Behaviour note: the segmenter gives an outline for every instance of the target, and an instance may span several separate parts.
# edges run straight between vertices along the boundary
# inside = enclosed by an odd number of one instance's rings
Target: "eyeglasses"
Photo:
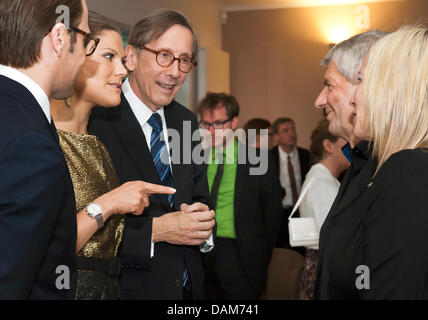
[[[86,56],[88,56],[92,55],[95,51],[100,41],[100,39],[95,36],[80,29],[76,27],[70,26],[70,29],[81,34],[86,37],[85,38],[84,40],[84,44],[86,51]]]
[[[183,73],[187,73],[191,71],[197,64],[198,63],[188,56],[182,56],[178,58],[175,57],[173,53],[168,50],[164,49],[163,49],[159,51],[148,48],[145,46],[139,48],[146,50],[156,55],[156,60],[159,65],[163,67],[168,67],[173,64],[177,59],[179,68]]]
[[[205,121],[201,120],[199,123],[200,126],[205,129],[209,129],[211,126],[215,129],[223,129],[225,124],[230,121],[232,121],[229,119],[227,119],[223,121],[216,121],[212,123]]]

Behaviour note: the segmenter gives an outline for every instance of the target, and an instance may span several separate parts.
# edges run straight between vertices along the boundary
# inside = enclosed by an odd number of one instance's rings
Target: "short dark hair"
[[[286,117],[281,117],[274,121],[274,123],[272,125],[272,134],[278,134],[279,128],[279,126],[285,123],[290,122],[294,123],[294,120],[292,118]]]
[[[311,154],[312,160],[311,158],[313,164],[318,163],[324,156],[324,149],[323,142],[326,138],[333,143],[334,143],[338,140],[338,136],[334,136],[328,131],[329,121],[324,119],[318,122],[312,133],[310,138],[311,142],[310,147]]]
[[[223,93],[215,93],[209,92],[199,104],[197,108],[197,113],[201,116],[204,111],[207,110],[214,111],[217,107],[221,106],[226,108],[226,111],[229,119],[233,119],[235,117],[239,115],[239,104],[237,100],[234,96]]]
[[[81,22],[83,11],[82,0],[0,0],[0,64],[6,65],[16,68],[28,68],[38,62],[40,58],[42,41],[56,23],[58,16],[56,12],[58,7],[64,5],[69,8],[70,16],[70,25],[77,27]],[[72,37],[71,43],[75,42],[75,37]]]
[[[259,134],[261,129],[268,129],[271,127],[271,123],[267,120],[262,118],[252,118],[244,124],[243,128],[247,133],[249,129],[253,129],[257,130],[257,134]]]
[[[119,35],[123,35],[120,29],[113,21],[106,17],[98,13],[91,10],[89,10],[88,17],[88,21],[89,27],[91,31],[91,34],[96,35],[98,35],[104,31],[114,31],[118,33]]]
[[[198,52],[198,43],[197,36],[189,21],[183,14],[178,11],[169,9],[157,9],[152,11],[141,20],[135,24],[130,33],[128,40],[128,44],[138,48],[141,48],[149,43],[158,39],[168,30],[175,25],[180,25],[190,30],[193,35],[192,59],[195,60]]]

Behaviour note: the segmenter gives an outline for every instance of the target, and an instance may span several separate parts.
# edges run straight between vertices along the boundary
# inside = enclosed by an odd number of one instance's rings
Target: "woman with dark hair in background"
[[[319,230],[320,229],[329,211],[338,192],[340,185],[338,178],[341,173],[348,168],[349,162],[342,152],[342,148],[346,143],[345,139],[330,134],[328,128],[329,122],[325,119],[318,123],[311,135],[311,142],[310,149],[312,157],[312,163],[316,163],[310,169],[303,184],[302,189],[309,188],[303,198],[299,209],[301,217],[314,217]],[[315,280],[318,258],[318,245],[314,246],[306,247],[304,265],[301,275],[300,288],[300,299],[305,300],[313,300]]]
[[[94,106],[114,107],[120,103],[121,86],[123,78],[128,74],[124,66],[124,51],[120,31],[103,16],[90,11],[89,16],[89,26],[92,33],[99,39],[99,43],[92,55],[88,56],[75,82],[73,96],[67,100],[55,100],[51,102],[51,113],[56,125],[60,143],[71,174],[76,199],[78,232],[76,248],[77,256],[76,264],[77,272],[73,274],[72,281],[73,298],[78,299],[120,299],[119,276],[121,264],[117,254],[122,239],[124,227],[124,214],[129,213],[140,215],[149,204],[148,197],[151,193],[175,193],[174,189],[138,181],[132,181],[120,185],[108,151],[97,137],[88,134],[87,126],[91,110]]]

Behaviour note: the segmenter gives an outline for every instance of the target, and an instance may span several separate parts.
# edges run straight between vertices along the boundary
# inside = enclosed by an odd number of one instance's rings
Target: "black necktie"
[[[219,163],[217,169],[215,177],[213,181],[212,187],[211,190],[211,196],[210,194],[212,207],[215,211],[216,210],[218,194],[221,181],[224,169],[224,157],[222,163]]]

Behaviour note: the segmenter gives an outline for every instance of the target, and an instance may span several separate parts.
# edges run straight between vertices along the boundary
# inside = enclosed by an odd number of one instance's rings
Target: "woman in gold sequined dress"
[[[119,29],[111,24],[101,15],[90,11],[89,24],[91,31],[100,41],[93,54],[87,57],[75,83],[73,96],[69,101],[51,100],[51,113],[56,125],[60,143],[71,174],[76,198],[78,231],[76,247],[76,271],[72,278],[73,298],[78,299],[120,299],[119,283],[120,261],[117,256],[124,229],[124,214],[129,213],[139,215],[149,205],[148,196],[153,193],[174,193],[174,189],[138,181],[127,182],[120,186],[110,155],[100,140],[86,131],[91,109],[95,106],[113,107],[120,103],[121,83],[127,72],[123,63],[125,54]]]

